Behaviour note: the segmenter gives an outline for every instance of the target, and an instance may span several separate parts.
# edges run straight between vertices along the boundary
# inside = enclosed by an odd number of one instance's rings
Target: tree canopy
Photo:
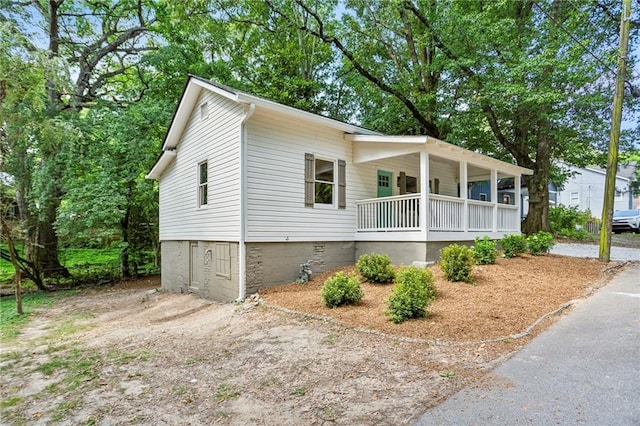
[[[547,187],[556,159],[579,165],[602,162],[608,136],[617,48],[620,2],[613,0],[576,1],[484,0],[193,0],[181,2],[165,0],[127,0],[98,2],[90,0],[0,0],[0,170],[12,176],[11,192],[20,209],[19,238],[25,241],[25,259],[41,277],[67,273],[58,260],[58,244],[117,245],[122,249],[123,274],[131,273],[142,247],[157,249],[157,190],[144,176],[154,161],[188,74],[195,74],[291,106],[392,134],[428,135],[535,170],[525,181],[530,193],[530,212],[523,226],[526,233],[549,229]],[[631,124],[622,142],[628,158],[640,151],[640,99],[627,95],[624,113]],[[634,5],[628,75],[628,94],[640,86],[637,66],[640,30],[640,4]]]

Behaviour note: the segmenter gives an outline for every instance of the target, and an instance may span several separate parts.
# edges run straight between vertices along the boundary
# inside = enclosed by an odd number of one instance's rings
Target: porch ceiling
[[[507,173],[511,175],[530,175],[534,173],[529,169],[501,161],[445,142],[428,136],[398,136],[376,135],[359,135],[347,134],[344,139],[353,142],[353,163],[360,163],[425,151],[428,153],[458,162],[463,160],[470,164]]]

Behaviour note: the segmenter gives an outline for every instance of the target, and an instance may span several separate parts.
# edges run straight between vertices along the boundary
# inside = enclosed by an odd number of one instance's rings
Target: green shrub
[[[473,250],[463,245],[452,244],[444,248],[440,251],[441,259],[440,266],[447,280],[455,282],[465,282],[469,283],[473,282],[473,277],[472,272],[474,261]]]
[[[388,255],[384,254],[365,254],[360,256],[356,264],[359,271],[366,281],[373,283],[388,283],[393,281],[395,272]]]
[[[503,249],[504,253],[504,257],[509,258],[517,257],[517,256],[526,252],[527,248],[527,244],[526,237],[520,234],[512,234],[504,237],[499,241]]]
[[[554,244],[553,235],[550,233],[541,231],[527,237],[526,241],[529,252],[534,255],[541,255],[549,252],[549,251]]]
[[[327,307],[334,308],[342,305],[358,303],[362,298],[364,294],[361,287],[359,279],[353,275],[345,276],[342,272],[338,272],[333,276],[328,278],[323,285],[321,292],[322,299]]]
[[[592,219],[590,211],[580,211],[575,207],[556,206],[558,207],[549,207],[549,214],[550,226],[553,234],[560,235],[576,239],[584,239],[588,237],[589,233],[584,228],[587,222]]]
[[[482,239],[476,238],[473,248],[473,256],[476,264],[482,265],[487,264],[494,264],[496,259],[497,247],[496,242],[492,240],[487,236]]]
[[[436,291],[432,274],[429,270],[410,266],[412,267],[403,268],[396,274],[396,283],[387,302],[388,309],[386,313],[394,323],[399,323],[407,319],[423,317],[429,315],[425,308],[436,298]]]

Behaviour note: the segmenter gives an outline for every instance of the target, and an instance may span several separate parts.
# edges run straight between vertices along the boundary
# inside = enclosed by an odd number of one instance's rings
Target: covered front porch
[[[532,174],[530,170],[494,159],[429,137],[352,135],[355,164],[376,165],[376,188],[371,188],[370,193],[377,196],[356,200],[356,241],[411,241],[416,242],[439,241],[472,241],[477,237],[487,236],[497,239],[506,235],[520,232],[520,182],[522,174]],[[498,189],[498,181],[512,179],[515,183],[509,191]]]

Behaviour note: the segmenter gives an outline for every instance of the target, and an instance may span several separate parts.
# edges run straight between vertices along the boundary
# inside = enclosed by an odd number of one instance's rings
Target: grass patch
[[[100,283],[106,281],[114,281],[120,278],[121,274],[120,256],[121,252],[120,248],[59,248],[59,262],[68,269],[72,276],[71,280],[65,279],[48,281],[48,285],[72,285],[92,283]],[[150,250],[145,250],[140,255],[141,259],[139,264],[138,273],[143,274],[150,274],[159,272],[154,264],[154,253]],[[5,288],[11,286],[14,273],[13,267],[10,262],[0,260],[0,282]],[[35,287],[29,280],[22,285],[26,290]],[[20,255],[24,255],[22,247],[18,245],[17,250]],[[7,250],[6,244],[0,244],[0,249]]]
[[[13,396],[6,400],[0,401],[0,408],[4,409],[5,408],[11,407],[19,403],[22,399],[21,397],[17,396]]]
[[[218,388],[215,394],[216,399],[221,402],[234,398],[240,395],[241,393],[239,389],[232,385],[222,383]]]
[[[16,309],[16,302],[14,297],[5,297],[0,300],[0,341],[4,341],[14,339],[20,334],[20,330],[26,325],[37,308],[51,306],[57,299],[78,293],[75,291],[63,291],[54,293],[44,292],[36,292],[23,295],[22,301],[23,309],[23,314],[17,314]]]

